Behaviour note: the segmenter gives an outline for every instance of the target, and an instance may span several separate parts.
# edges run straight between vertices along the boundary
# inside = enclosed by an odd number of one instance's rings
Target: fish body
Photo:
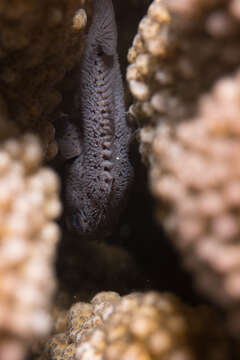
[[[117,222],[126,202],[128,192],[132,182],[134,172],[129,157],[129,143],[131,135],[131,130],[127,122],[124,101],[124,93],[117,51],[117,32],[113,7],[111,0],[93,0],[93,18],[87,35],[85,48],[78,76],[73,109],[70,116],[66,117],[59,141],[60,151],[66,160],[64,174],[64,210],[67,226],[81,235],[92,237],[109,235]]]

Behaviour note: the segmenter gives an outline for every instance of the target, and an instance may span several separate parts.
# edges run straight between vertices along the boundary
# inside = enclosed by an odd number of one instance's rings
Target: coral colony
[[[0,9],[0,268],[0,360],[227,360],[239,357],[240,325],[240,88],[240,0],[131,0],[127,1],[107,0],[12,0],[1,0]],[[96,156],[98,160],[91,176],[92,184],[77,182],[77,191],[79,195],[77,224],[91,224],[92,241],[66,226],[67,207],[60,186],[68,182],[71,195],[73,187],[68,172],[59,167],[59,157],[64,154],[67,165],[72,170],[77,159],[81,167],[74,168],[76,181],[79,168],[88,179],[90,156]],[[132,164],[139,174],[138,153],[149,181],[138,175],[131,190],[129,204],[121,209],[118,203],[127,203],[127,188],[133,175]],[[70,107],[74,98],[77,102],[79,112],[88,116],[79,118],[77,138],[70,128],[71,141],[65,140],[72,117],[77,113]],[[138,130],[138,152],[130,161],[130,121]],[[123,59],[130,40],[124,95],[117,57]],[[89,188],[98,195],[99,202],[82,204]],[[104,224],[108,238],[96,231],[99,214]],[[170,274],[174,272],[183,276],[184,280],[173,284]],[[116,32],[113,7],[118,27],[119,40],[117,56]],[[88,74],[76,83],[74,76],[87,70]],[[73,156],[68,157],[70,147],[75,145],[79,139]],[[127,118],[124,109],[123,94],[129,107]],[[155,223],[148,221],[149,211],[155,218]],[[106,222],[105,214],[115,221]],[[58,132],[62,125],[65,133]],[[164,262],[166,271],[161,271]]]

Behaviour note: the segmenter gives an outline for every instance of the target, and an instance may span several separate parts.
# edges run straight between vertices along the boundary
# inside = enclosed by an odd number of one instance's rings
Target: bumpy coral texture
[[[228,359],[227,346],[218,320],[209,308],[200,307],[196,309],[190,308],[184,305],[176,298],[168,294],[162,295],[153,292],[145,293],[135,293],[122,297],[113,292],[103,292],[96,295],[90,303],[75,303],[69,311],[66,319],[66,312],[61,316],[56,329],[62,331],[65,326],[65,331],[56,334],[48,343],[45,350],[40,359],[69,360],[84,360],[88,359],[97,360],[119,360],[184,359]]]
[[[51,169],[41,167],[42,149],[37,138],[32,135],[20,135],[15,126],[5,119],[1,110],[0,126],[1,130],[0,142],[0,260],[0,360],[21,360],[28,346],[36,339],[46,335],[50,329],[51,323],[49,313],[51,298],[55,285],[53,266],[56,245],[59,235],[58,227],[53,221],[60,211],[60,204],[58,198],[58,179]]]
[[[230,327],[239,327],[240,269],[239,227],[240,193],[239,180],[240,170],[238,164],[239,154],[240,75],[238,71],[240,50],[238,39],[240,34],[239,8],[238,1],[170,0],[155,0],[149,8],[147,16],[140,22],[139,31],[129,52],[128,57],[131,64],[128,69],[127,78],[136,102],[130,109],[130,114],[134,115],[144,126],[140,133],[142,158],[150,165],[150,187],[158,202],[158,220],[165,228],[182,254],[183,261],[194,274],[198,287],[230,311]]]
[[[0,92],[7,103],[9,110],[9,115],[22,129],[38,133],[44,144],[47,158],[51,158],[57,153],[57,147],[54,137],[54,128],[52,124],[52,114],[61,100],[61,93],[56,89],[66,73],[79,61],[83,46],[83,30],[86,24],[86,11],[90,5],[90,1],[78,0],[51,1],[47,0],[40,1],[32,0],[27,1],[21,0],[2,0],[0,6],[0,24],[1,28],[0,41]]]
[[[239,142],[240,138],[239,116],[240,112],[240,72],[233,77],[227,77],[218,82],[211,93],[202,98],[199,108],[199,115],[190,121],[182,123],[173,129],[164,123],[159,125],[154,137],[152,147],[152,162],[151,179],[153,192],[159,200],[158,218],[172,235],[172,239],[183,254],[185,264],[196,273],[197,285],[216,301],[227,307],[239,306],[240,294],[240,246],[239,242],[240,230],[240,168],[239,164],[240,150]]]
[[[229,12],[235,17],[239,17],[239,1],[237,0],[180,0],[182,1],[174,0],[164,0],[167,5],[171,10],[176,11],[179,13],[182,13],[189,16],[194,16],[199,14],[204,11],[214,8],[214,7],[219,5],[220,7],[223,6],[227,5],[228,9]]]
[[[235,70],[239,65],[240,50],[239,46],[240,24],[237,14],[237,6],[233,7],[234,1],[214,0],[210,1],[192,0],[167,1],[161,0],[154,0],[150,6],[146,15],[140,23],[139,28],[128,54],[129,65],[127,73],[127,79],[132,93],[136,100],[129,113],[137,117],[143,125],[145,119],[150,119],[149,126],[166,118],[171,122],[176,122],[194,115],[199,97],[211,88],[213,83],[221,76]]]

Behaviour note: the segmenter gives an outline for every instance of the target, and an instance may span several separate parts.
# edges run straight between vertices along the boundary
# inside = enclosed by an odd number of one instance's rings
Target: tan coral
[[[240,247],[239,243],[240,229],[239,221],[240,217],[240,169],[238,160],[240,156],[240,128],[239,124],[240,104],[240,72],[233,77],[224,78],[215,85],[213,92],[203,97],[199,105],[199,115],[190,121],[181,123],[173,129],[165,124],[160,124],[156,132],[152,145],[152,160],[151,181],[152,191],[159,200],[159,219],[172,236],[173,241],[183,254],[183,261],[195,273],[198,286],[203,289],[216,301],[228,309],[240,303]]]
[[[239,73],[234,76],[230,75],[239,69],[240,49],[239,45],[240,27],[238,1],[218,0],[154,0],[149,8],[147,15],[142,21],[128,56],[130,64],[127,75],[130,89],[136,99],[129,112],[142,124],[140,149],[144,161],[150,165],[150,187],[158,202],[158,220],[165,228],[182,254],[183,261],[195,274],[198,285],[217,302],[229,309],[234,309],[234,315],[239,305],[239,249],[238,240],[240,232],[239,223],[239,171],[238,167],[239,149]],[[133,82],[139,83],[148,90],[147,96],[141,98],[138,86],[132,86]],[[153,42],[158,44],[158,52],[149,45]],[[233,314],[234,324],[239,323]]]
[[[21,0],[2,0],[0,7],[0,24],[1,28],[0,41],[0,59],[1,63],[0,78],[1,93],[7,104],[9,111],[9,115],[23,130],[33,131],[41,137],[48,159],[54,157],[57,151],[57,146],[55,140],[55,130],[51,123],[53,119],[53,112],[61,101],[60,84],[66,73],[79,62],[83,47],[83,31],[86,26],[86,10],[89,14],[90,0],[65,0],[60,2],[56,0],[51,1],[47,0],[40,1],[32,0],[27,1]]]
[[[0,269],[0,356],[1,360],[19,360],[23,358],[28,346],[35,340],[48,334],[51,324],[49,310],[51,299],[55,286],[53,267],[56,245],[59,235],[58,226],[52,221],[59,215],[61,207],[58,198],[58,192],[59,186],[57,177],[51,169],[40,167],[43,155],[39,140],[31,134],[19,135],[18,130],[1,113],[0,126],[4,128],[5,136],[1,132],[0,155],[0,256],[1,260]]]
[[[208,1],[204,0],[155,0],[150,5],[147,14],[140,23],[139,28],[128,54],[129,66],[127,72],[127,78],[131,92],[135,98],[135,102],[131,107],[130,112],[143,122],[149,119],[149,126],[167,118],[171,122],[176,122],[189,117],[195,113],[199,97],[209,90],[214,82],[223,75],[237,69],[239,64],[240,50],[238,44],[238,40],[240,32],[240,24],[235,1],[217,0]]]
[[[67,324],[65,332],[56,334],[48,343],[40,359],[57,360],[61,359],[68,360],[84,360],[88,359],[95,360],[129,360],[182,359],[190,360],[203,358],[208,359],[228,359],[227,343],[224,339],[224,335],[218,324],[219,320],[210,309],[203,307],[195,309],[186,306],[173,296],[167,294],[163,295],[153,292],[145,293],[135,293],[121,297],[115,292],[103,292],[96,295],[89,304],[85,303],[76,303],[69,311]]]

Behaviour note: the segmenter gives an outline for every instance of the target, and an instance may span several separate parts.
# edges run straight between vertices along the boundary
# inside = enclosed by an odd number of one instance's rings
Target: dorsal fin
[[[92,24],[89,31],[88,38],[88,43],[98,44],[106,55],[112,55],[116,52],[117,42],[117,32],[114,12],[113,5],[111,0],[93,0],[93,15]]]

